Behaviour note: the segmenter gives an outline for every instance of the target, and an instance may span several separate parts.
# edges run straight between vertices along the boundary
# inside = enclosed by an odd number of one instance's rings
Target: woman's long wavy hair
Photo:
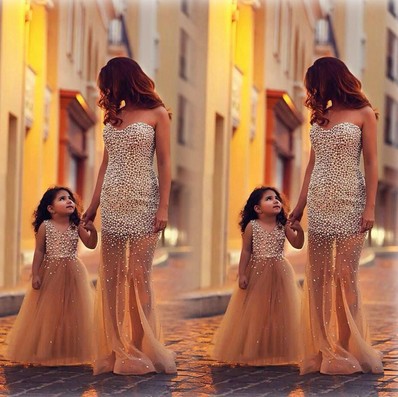
[[[304,84],[307,91],[307,96],[305,102],[305,106],[311,110],[311,124],[317,123],[322,126],[327,124],[329,120],[325,115],[329,101],[343,105],[348,108],[355,109],[359,109],[368,106],[372,107],[369,101],[361,90],[361,82],[353,75],[342,61],[333,57],[323,57],[316,60],[312,66],[308,68],[305,77]],[[374,112],[377,118],[378,112]]]
[[[263,186],[254,189],[250,195],[243,209],[240,213],[241,221],[240,219],[239,225],[242,233],[244,232],[246,227],[251,220],[258,219],[258,215],[254,208],[255,206],[259,204],[264,195],[267,190],[271,190],[275,193],[282,205],[282,208],[280,212],[276,217],[277,222],[281,225],[285,225],[287,221],[287,214],[288,210],[287,208],[286,201],[279,191],[273,187]]]
[[[143,71],[137,62],[127,57],[116,57],[109,60],[107,64],[102,68],[99,74],[97,83],[100,90],[100,98],[98,102],[99,107],[105,111],[104,124],[109,123],[114,126],[118,126],[122,123],[122,119],[118,115],[122,108],[123,100],[136,107],[145,109],[152,109],[161,106],[166,107],[155,90],[155,84]]]
[[[70,222],[76,226],[78,226],[80,222],[80,210],[79,205],[74,195],[70,189],[66,187],[60,186],[55,186],[48,189],[44,194],[38,206],[33,215],[34,219],[32,223],[35,233],[37,233],[40,226],[44,220],[52,219],[51,214],[48,210],[47,206],[52,205],[59,191],[63,190],[67,191],[70,196],[72,200],[76,205],[74,212],[70,216]]]

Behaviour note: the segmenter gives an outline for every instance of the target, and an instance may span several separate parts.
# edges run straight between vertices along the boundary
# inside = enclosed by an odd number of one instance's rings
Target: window
[[[398,82],[398,40],[396,35],[390,30],[388,30],[387,45],[387,70],[386,72],[387,76],[390,80]]]
[[[77,9],[76,20],[76,36],[79,40],[79,44],[75,47],[76,59],[76,63],[77,71],[81,76],[84,68],[85,36],[85,28],[86,20],[85,9],[82,3]]]
[[[398,16],[398,1],[396,0],[389,0],[388,3],[388,10],[393,16],[397,18]]]
[[[280,1],[274,3],[274,32],[273,49],[273,53],[275,57],[279,60],[280,54],[281,38],[282,16],[282,6]]]
[[[186,145],[189,143],[188,140],[188,127],[187,129],[188,123],[188,103],[187,99],[183,96],[179,94],[178,101],[178,110],[177,131],[177,135],[178,143],[182,145]]]
[[[68,8],[67,13],[67,33],[66,52],[67,56],[72,60],[73,60],[73,56],[75,36],[75,5],[73,0],[66,3]]]
[[[283,61],[283,69],[285,73],[289,78],[290,76],[291,64],[292,42],[292,37],[293,33],[292,28],[292,21],[293,23],[292,17],[293,11],[292,13],[292,8],[288,5],[287,12],[285,19],[286,17],[285,30],[286,28],[285,33]]]
[[[188,74],[187,76],[188,68],[188,45],[189,37],[187,33],[182,29],[180,31],[180,56],[179,71],[180,77],[187,81],[188,78]]]
[[[189,17],[190,15],[190,1],[188,0],[181,0],[181,10],[185,15]]]
[[[398,147],[398,102],[392,98],[386,95],[385,109],[384,132],[384,140],[386,144]]]

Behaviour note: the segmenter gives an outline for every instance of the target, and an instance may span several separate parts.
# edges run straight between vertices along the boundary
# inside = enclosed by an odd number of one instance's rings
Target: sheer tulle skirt
[[[383,369],[380,352],[371,347],[367,325],[363,313],[360,292],[358,286],[358,269],[360,256],[364,240],[364,234],[358,234],[350,236],[334,237],[322,235],[310,232],[308,242],[309,260],[306,270],[303,295],[302,318],[302,329],[304,337],[304,354],[300,363],[300,374],[320,371],[326,374],[349,374],[357,372],[365,372],[382,373]]]
[[[295,279],[295,274],[289,262],[283,259],[269,258],[255,263],[251,261],[248,271],[249,280],[247,289],[243,290],[236,287],[221,324],[215,336],[215,344],[212,354],[213,358],[224,362],[246,364],[257,366],[294,364],[298,362],[300,344],[299,339],[299,333],[300,291]]]
[[[49,366],[74,365],[91,363],[93,356],[92,342],[94,290],[89,281],[86,267],[77,259],[58,258],[45,260],[40,269],[42,284],[39,290],[29,289],[26,295],[13,327],[7,339],[8,346],[6,356],[10,360],[25,364],[35,364]]]
[[[109,235],[103,231],[102,240],[102,262],[100,267],[96,298],[95,311],[96,344],[94,366],[94,374],[99,374],[105,372],[113,372],[119,374],[143,374],[151,372],[161,372],[176,373],[175,353],[165,348],[162,341],[162,333],[156,309],[151,280],[151,269],[154,252],[158,238],[157,234],[134,239],[125,238],[118,236]]]

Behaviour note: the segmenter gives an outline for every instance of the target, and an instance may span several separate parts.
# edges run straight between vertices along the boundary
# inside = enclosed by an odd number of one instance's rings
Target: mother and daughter
[[[308,70],[305,79],[307,94],[306,105],[311,111],[311,153],[298,203],[290,215],[279,191],[272,187],[258,187],[251,193],[241,213],[242,248],[239,266],[239,285],[235,290],[216,336],[212,357],[223,362],[256,366],[298,364],[301,373],[349,374],[357,372],[383,373],[381,354],[371,347],[362,309],[358,284],[359,258],[366,234],[373,226],[377,183],[376,140],[376,114],[361,90],[361,84],[337,58],[319,58]],[[32,289],[27,294],[8,340],[8,359],[26,364],[61,365],[93,364],[94,373],[139,374],[154,372],[176,373],[175,354],[163,345],[151,280],[151,265],[159,233],[166,227],[171,179],[170,172],[170,115],[156,92],[152,81],[132,59],[120,57],[111,59],[99,73],[100,105],[105,112],[103,137],[105,144],[103,159],[92,200],[86,212],[80,217],[73,192],[63,186],[49,189],[44,195],[35,213],[36,246],[32,270]],[[101,259],[94,306],[93,293],[86,271],[76,255],[78,238],[90,249],[97,245],[97,234],[93,222],[101,203]],[[303,247],[304,235],[300,222],[305,206],[308,206],[308,259],[303,291],[297,285],[293,269],[282,253],[286,238],[295,249]],[[360,172],[358,162],[363,152],[365,177]],[[153,171],[153,160],[156,153],[158,178]]]
[[[362,92],[360,81],[351,73],[343,62],[335,58],[325,57],[317,60],[306,72],[305,87],[307,91],[306,106],[310,109],[312,126],[310,131],[311,153],[297,205],[287,219],[280,194],[273,188],[265,187],[253,190],[242,212],[240,223],[243,239],[239,270],[239,287],[235,290],[216,336],[213,357],[224,362],[254,365],[299,364],[300,374],[319,372],[326,374],[350,374],[358,372],[383,373],[382,354],[371,347],[366,323],[363,314],[358,282],[358,270],[361,251],[368,230],[373,228],[377,185],[377,152],[376,123],[377,115]],[[308,206],[308,259],[306,267],[302,300],[296,285],[292,268],[283,257],[284,237],[296,248],[302,248],[304,239],[300,223],[305,206]],[[362,152],[365,174],[363,178],[359,167]]]

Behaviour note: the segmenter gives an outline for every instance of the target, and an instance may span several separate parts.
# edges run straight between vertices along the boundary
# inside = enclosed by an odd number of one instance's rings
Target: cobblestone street
[[[47,368],[17,366],[1,359],[0,395],[53,396],[106,396],[110,395],[133,396],[268,396],[389,396],[398,396],[398,324],[397,301],[398,279],[398,259],[391,256],[377,257],[375,265],[362,267],[360,273],[362,293],[374,345],[384,353],[385,374],[381,375],[357,374],[349,376],[329,376],[317,374],[299,376],[296,367],[229,367],[209,359],[208,352],[214,332],[221,320],[221,316],[180,320],[174,319],[169,305],[161,305],[164,321],[164,332],[167,345],[177,353],[177,361],[178,375],[153,374],[145,376],[121,376],[106,374],[94,377],[89,367],[65,367]],[[1,343],[3,341],[15,317],[0,318]]]

